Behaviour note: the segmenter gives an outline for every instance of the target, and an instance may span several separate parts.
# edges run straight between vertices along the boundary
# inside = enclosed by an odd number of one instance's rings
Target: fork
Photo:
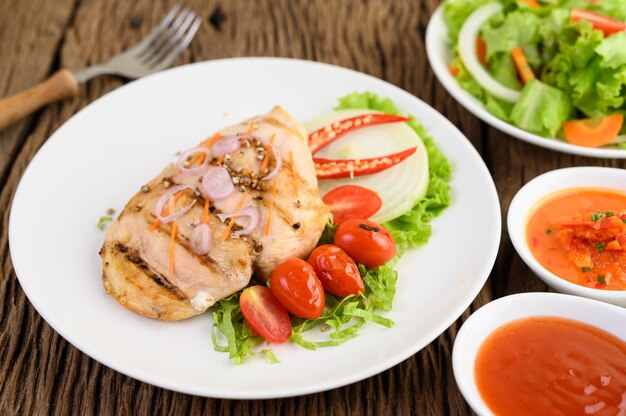
[[[169,11],[164,19],[160,22],[156,28],[136,44],[115,56],[105,63],[91,66],[75,72],[64,69],[59,70],[46,80],[22,92],[0,100],[0,131],[45,105],[74,96],[78,94],[78,84],[86,82],[98,75],[107,74],[117,75],[130,79],[135,79],[168,68],[187,47],[195,35],[201,23],[201,19],[193,12],[176,4]]]

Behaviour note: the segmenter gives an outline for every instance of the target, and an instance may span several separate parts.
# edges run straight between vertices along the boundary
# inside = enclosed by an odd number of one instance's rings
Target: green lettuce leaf
[[[525,130],[548,137],[554,137],[560,129],[562,124],[569,116],[571,109],[570,101],[566,93],[554,87],[548,85],[538,80],[532,79],[524,88],[520,98],[513,108],[511,115],[511,121],[517,126]]]

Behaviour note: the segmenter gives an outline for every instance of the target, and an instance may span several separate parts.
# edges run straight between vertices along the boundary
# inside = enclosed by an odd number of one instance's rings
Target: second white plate
[[[574,145],[561,140],[543,137],[521,129],[498,118],[489,112],[481,102],[461,87],[449,71],[450,63],[453,57],[452,49],[448,39],[448,30],[443,18],[443,5],[440,5],[433,14],[428,24],[426,36],[426,46],[428,58],[435,75],[447,91],[465,108],[483,121],[503,132],[521,140],[549,149],[561,152],[584,156],[602,158],[626,158],[626,149],[590,148]]]

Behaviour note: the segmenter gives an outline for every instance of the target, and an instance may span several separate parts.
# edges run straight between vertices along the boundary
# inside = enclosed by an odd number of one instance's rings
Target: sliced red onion
[[[218,201],[227,198],[234,190],[234,186],[231,178],[228,172],[224,167],[218,166],[210,166],[202,178],[202,187],[204,194],[212,200]]]
[[[160,222],[165,224],[170,222],[179,216],[185,213],[190,210],[192,206],[196,203],[196,199],[193,199],[191,203],[174,213],[169,213],[169,215],[165,216],[162,215],[163,210],[172,197],[177,193],[182,190],[186,189],[190,189],[194,190],[193,186],[187,184],[177,185],[178,186],[171,187],[160,197],[155,206],[154,210],[154,214]]]
[[[209,159],[210,151],[205,147],[196,147],[183,152],[180,156],[178,160],[177,164],[182,173],[186,175],[201,175],[205,172],[207,168],[209,163]],[[203,163],[199,166],[190,168],[186,168],[184,165],[187,161],[190,156],[197,153],[204,153],[206,157],[204,159]]]
[[[226,136],[220,139],[215,143],[211,147],[211,151],[215,156],[220,157],[227,153],[230,153],[236,150],[240,147],[241,141],[242,136],[229,135],[231,136]]]
[[[258,224],[259,219],[259,215],[257,207],[251,206],[242,210],[231,213],[225,213],[217,214],[220,220],[224,221],[229,218],[241,217],[245,216],[250,217],[250,222],[248,226],[244,229],[235,231],[233,234],[234,236],[247,235],[253,232]]]
[[[209,225],[204,223],[196,226],[192,231],[190,235],[190,245],[194,252],[200,255],[205,255],[209,253],[211,245],[211,233]]]
[[[275,177],[278,173],[282,167],[282,157],[279,151],[278,150],[271,142],[263,140],[263,141],[267,146],[271,148],[274,154],[276,160],[276,164],[273,170],[267,175],[260,180],[269,180]]]

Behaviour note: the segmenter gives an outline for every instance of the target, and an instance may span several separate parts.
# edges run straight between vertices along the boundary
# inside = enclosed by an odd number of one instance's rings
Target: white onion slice
[[[465,21],[458,35],[458,49],[460,57],[464,65],[469,72],[486,91],[499,98],[509,102],[516,102],[519,98],[521,93],[502,84],[494,79],[478,60],[476,49],[476,39],[479,34],[481,26],[493,15],[501,10],[503,6],[498,2],[493,2],[485,5],[475,10]]]
[[[241,144],[241,140],[242,136],[238,136],[230,135],[231,136],[226,136],[220,139],[215,143],[211,147],[211,151],[215,156],[220,157],[227,153],[231,153],[239,148]]]
[[[209,225],[204,223],[196,226],[192,231],[190,235],[190,245],[194,252],[200,255],[205,255],[209,253],[211,245],[211,231]]]
[[[228,172],[224,167],[218,166],[211,166],[203,176],[201,185],[204,194],[212,200],[219,201],[228,197],[234,190],[234,186],[231,178]]]
[[[201,175],[205,172],[207,168],[209,163],[209,159],[210,151],[205,147],[194,147],[196,148],[189,149],[181,154],[178,160],[177,164],[179,168],[183,174],[193,176],[197,175]],[[204,153],[205,157],[203,163],[199,166],[190,168],[186,168],[184,165],[187,161],[190,156],[196,153]]]
[[[279,151],[278,150],[271,142],[263,140],[263,141],[267,146],[271,148],[274,154],[276,160],[276,164],[273,170],[267,175],[260,180],[269,180],[275,177],[278,173],[282,167],[282,157]]]
[[[165,216],[162,215],[163,210],[172,197],[177,193],[182,190],[186,189],[190,189],[194,190],[193,186],[186,184],[182,184],[169,188],[159,199],[156,204],[154,209],[154,213],[160,222],[165,224],[170,222],[179,216],[185,213],[190,210],[192,206],[196,203],[196,199],[193,199],[191,203],[174,213],[170,213],[169,215]]]
[[[235,231],[233,234],[235,236],[246,235],[252,233],[258,224],[259,218],[259,213],[257,207],[251,206],[242,210],[231,213],[225,213],[217,214],[220,220],[224,221],[229,218],[233,218],[247,216],[250,218],[250,222],[248,226],[244,229]]]

